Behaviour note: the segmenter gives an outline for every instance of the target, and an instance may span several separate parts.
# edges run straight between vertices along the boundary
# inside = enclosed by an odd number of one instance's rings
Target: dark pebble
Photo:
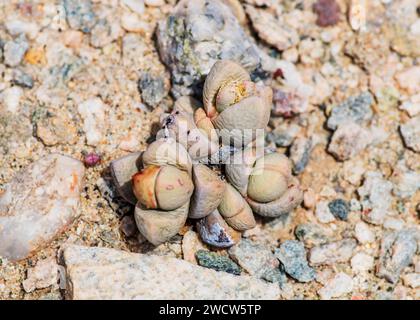
[[[332,214],[337,218],[341,220],[347,220],[348,215],[350,208],[348,202],[342,199],[335,199],[328,204],[328,206]]]
[[[218,271],[222,271],[236,275],[240,275],[241,269],[235,262],[228,257],[219,255],[213,252],[208,251],[204,250],[198,250],[196,253],[196,257],[199,265],[208,268]]]

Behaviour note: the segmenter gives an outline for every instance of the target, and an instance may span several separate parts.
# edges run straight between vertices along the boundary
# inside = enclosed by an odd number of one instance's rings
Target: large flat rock
[[[63,260],[65,265],[67,282],[66,296],[71,299],[222,299],[279,299],[280,291],[278,285],[268,283],[249,276],[236,276],[223,272],[219,272],[192,264],[185,261],[169,257],[147,255],[130,253],[113,249],[93,247],[76,246],[72,245],[63,250]]]
[[[80,201],[80,194],[85,170],[83,164],[78,160],[58,154],[51,154],[40,159],[18,173],[6,187],[5,192],[0,195],[0,256],[13,261],[25,258],[31,253],[49,242],[69,225],[77,215],[78,208]]]

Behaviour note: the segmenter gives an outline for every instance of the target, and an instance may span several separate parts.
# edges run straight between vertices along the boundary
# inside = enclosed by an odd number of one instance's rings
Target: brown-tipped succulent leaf
[[[140,203],[137,204],[135,210],[135,218],[136,224],[141,234],[151,243],[156,246],[169,240],[178,233],[185,223],[188,215],[189,202],[186,202],[183,206],[177,209],[170,211],[153,210],[147,209]]]
[[[217,94],[220,88],[226,85],[231,82],[240,81],[250,81],[250,77],[247,71],[243,67],[232,61],[228,60],[220,60],[215,63],[211,69],[207,76],[204,84],[203,95],[203,102],[206,113],[212,119],[217,113],[215,102]]]
[[[218,208],[218,210],[228,224],[233,228],[239,231],[244,231],[255,227],[256,223],[253,213],[249,205],[241,195],[234,187],[227,183],[225,194],[224,192],[223,198]]]
[[[174,210],[182,206],[189,201],[194,189],[193,183],[188,173],[173,166],[157,166],[151,165],[133,176],[133,191],[139,202],[147,209],[157,209],[169,211]]]
[[[136,204],[137,200],[133,192],[132,177],[135,174],[141,169],[141,156],[142,152],[135,152],[117,159],[113,160],[110,165],[110,169],[113,180],[119,194],[128,202],[134,205]]]
[[[271,153],[259,158],[256,162],[249,178],[247,192],[248,197],[255,201],[264,203],[273,201],[281,197],[287,189],[291,171],[287,157],[279,153]]]
[[[189,216],[190,218],[199,219],[208,215],[214,211],[219,205],[222,200],[226,185],[225,181],[220,178],[218,174],[203,164],[197,164],[193,166],[193,172],[194,192],[191,200]]]
[[[198,221],[197,226],[198,231],[202,240],[206,243],[213,246],[221,248],[227,248],[232,246],[240,241],[241,235],[240,233],[229,226],[217,210],[215,210],[204,218]]]
[[[187,150],[181,144],[177,143],[175,139],[171,138],[163,138],[157,140],[150,144],[146,150],[143,154],[143,162],[144,166],[153,165],[161,166],[164,165],[171,165],[188,172],[191,176],[192,165],[192,161],[189,155]]]
[[[205,133],[208,138],[212,141],[216,143],[218,142],[218,136],[213,124],[210,119],[211,118],[208,118],[204,110],[205,109],[199,108],[194,113],[194,121],[198,129]]]
[[[278,199],[271,202],[265,203],[260,203],[247,198],[248,203],[254,212],[262,216],[269,217],[277,217],[283,214],[289,213],[301,203],[303,199],[303,193],[296,179],[292,179],[292,183],[289,184],[288,188],[284,194]]]

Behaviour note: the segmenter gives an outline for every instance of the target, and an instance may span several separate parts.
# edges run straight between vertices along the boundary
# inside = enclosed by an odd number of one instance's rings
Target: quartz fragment
[[[367,271],[372,269],[374,265],[374,258],[366,253],[361,252],[354,255],[351,260],[351,264],[353,272],[358,273],[367,272]]]
[[[49,242],[72,222],[78,214],[79,198],[85,169],[82,163],[75,159],[58,154],[51,154],[33,163],[23,171],[19,172],[13,180],[6,186],[6,190],[0,197],[0,255],[11,260],[19,260],[25,258],[31,253]]]
[[[276,256],[282,264],[285,270],[285,272],[295,279],[300,282],[307,282],[311,281],[315,279],[315,270],[309,266],[307,261],[305,248],[301,242],[294,240],[287,240],[281,244],[280,248],[275,251]]]
[[[201,94],[201,87],[205,76],[216,61],[220,59],[229,59],[237,62],[251,72],[259,68],[261,61],[259,50],[242,29],[238,21],[227,6],[218,0],[208,1],[200,0],[194,1],[182,0],[176,6],[172,14],[158,24],[157,32],[158,48],[163,61],[172,72],[172,91],[177,98],[182,95]]]
[[[379,262],[378,261],[376,276],[383,278],[392,283],[396,283],[399,279],[400,275],[404,268],[410,264],[417,249],[417,242],[418,232],[414,229],[403,229],[403,230],[391,232],[383,237],[381,244],[381,248]]]
[[[393,189],[393,193],[398,196],[402,198],[409,198],[416,193],[416,191],[420,189],[420,172],[413,171],[408,169],[403,161],[399,161],[393,172],[391,179],[394,185]]]
[[[405,145],[409,148],[416,152],[420,153],[420,115],[419,115],[400,125],[400,129]]]
[[[15,114],[19,111],[20,102],[21,98],[23,95],[23,91],[20,87],[14,86],[4,90],[4,91],[0,93],[0,101],[4,103],[4,107],[5,106],[7,111],[12,113]]]
[[[358,222],[355,226],[355,236],[358,241],[363,244],[368,243],[373,243],[375,240],[375,235],[374,233],[366,223],[361,221],[362,222]]]
[[[353,280],[350,276],[342,272],[337,274],[334,278],[327,282],[325,286],[318,291],[320,298],[324,300],[329,300],[333,298],[337,298],[351,292],[353,288]]]
[[[352,256],[355,249],[357,245],[355,240],[351,239],[345,239],[338,241],[329,243],[314,247],[310,250],[309,257],[310,264],[314,266],[323,265],[332,265],[336,263],[343,262],[347,262]]]
[[[402,276],[404,284],[413,288],[419,288],[420,286],[420,273],[409,273]]]
[[[86,134],[87,145],[96,146],[101,143],[104,137],[107,128],[106,115],[106,111],[107,107],[100,98],[93,98],[85,101],[78,106],[78,110],[83,120],[83,128]]]
[[[272,284],[247,276],[237,276],[200,267],[179,259],[167,257],[129,253],[113,249],[76,246],[69,246],[64,251],[63,255],[67,276],[66,296],[70,299],[150,299],[217,299],[221,300],[236,299],[278,299],[280,294],[279,285]]]
[[[306,247],[310,248],[316,246],[327,243],[332,238],[332,234],[327,229],[323,228],[317,224],[311,223],[305,223],[297,226],[294,232],[298,240],[302,241]]]
[[[327,201],[319,201],[316,206],[315,215],[319,221],[319,222],[324,223],[329,223],[335,221],[335,217],[334,216],[331,212]]]
[[[390,209],[392,201],[391,192],[393,188],[393,184],[391,182],[384,179],[381,172],[368,171],[365,175],[365,179],[363,185],[357,189],[361,202],[363,211],[362,214],[362,219],[370,223],[379,225],[382,224]]]

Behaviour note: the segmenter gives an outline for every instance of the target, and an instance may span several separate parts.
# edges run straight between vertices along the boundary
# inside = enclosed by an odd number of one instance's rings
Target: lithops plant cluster
[[[302,193],[297,180],[292,176],[288,158],[282,154],[266,150],[257,138],[259,130],[264,130],[269,120],[272,101],[272,88],[252,82],[248,72],[238,64],[228,60],[222,60],[215,63],[205,80],[203,92],[203,104],[191,97],[182,96],[175,103],[172,113],[163,115],[161,119],[161,128],[156,138],[143,153],[125,157],[114,161],[111,166],[115,181],[124,197],[135,205],[135,219],[139,230],[148,241],[155,245],[165,242],[178,233],[188,218],[196,221],[197,229],[203,241],[213,246],[223,248],[230,247],[240,240],[242,232],[256,226],[254,213],[267,217],[277,217],[294,209],[302,201]]]

